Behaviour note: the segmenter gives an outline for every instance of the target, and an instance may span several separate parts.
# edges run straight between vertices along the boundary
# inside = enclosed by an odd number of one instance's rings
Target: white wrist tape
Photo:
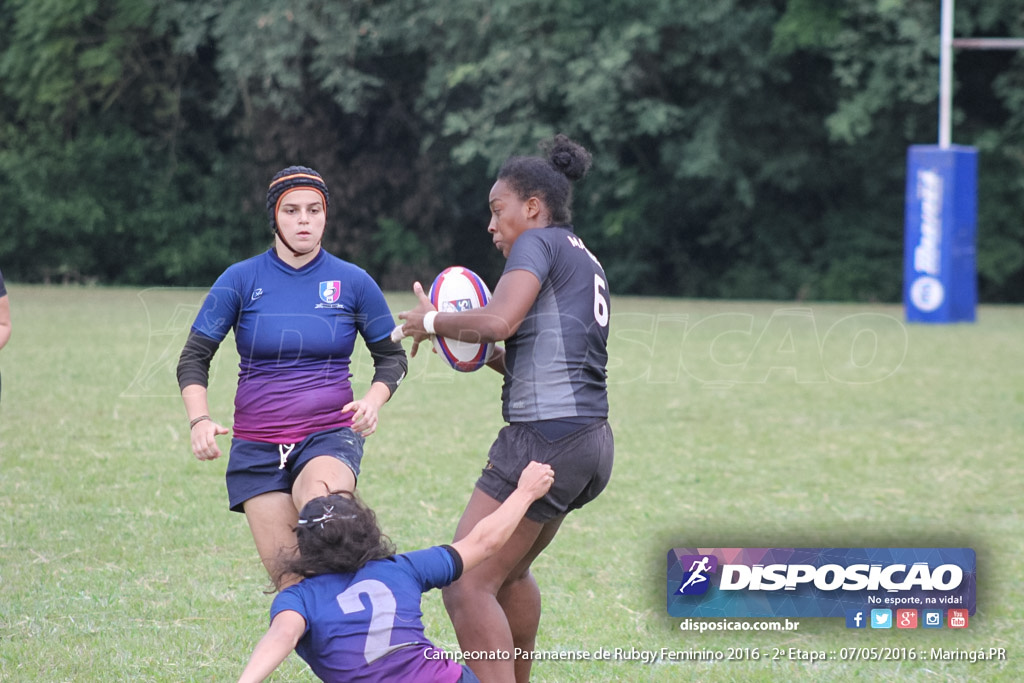
[[[426,332],[432,335],[436,334],[434,326],[434,320],[439,312],[436,311],[430,311],[424,315],[423,320],[423,326]]]

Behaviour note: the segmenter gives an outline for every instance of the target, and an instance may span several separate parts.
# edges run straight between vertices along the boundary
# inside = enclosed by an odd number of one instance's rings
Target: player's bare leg
[[[315,457],[306,464],[293,482],[292,495],[295,510],[301,510],[311,499],[331,493],[354,492],[356,485],[356,479],[352,470],[342,461],[334,457],[325,455]]]
[[[260,557],[271,579],[279,590],[297,582],[301,578],[293,574],[283,575],[280,569],[280,563],[294,553],[296,548],[296,539],[293,531],[298,521],[298,510],[314,497],[325,495],[330,492],[351,491],[355,488],[355,475],[349,467],[334,457],[322,456],[313,459],[305,466],[296,479],[291,492],[270,492],[253,497],[242,505]]]
[[[551,539],[549,535],[539,544],[545,525],[525,518],[502,549],[443,590],[444,601],[463,651],[510,653],[510,659],[478,659],[468,662],[476,675],[483,681],[511,682],[517,679],[517,664],[511,658],[517,646],[533,647],[540,615],[540,596],[532,577],[519,586],[510,586],[508,596],[524,590],[525,604],[511,606],[511,615],[506,612],[498,597],[512,572],[518,570],[516,584],[528,576],[529,563]],[[499,502],[475,488],[456,531],[455,540],[462,538],[485,516],[500,506]]]
[[[514,647],[520,651],[532,653],[535,649],[541,614],[542,603],[540,590],[536,580],[530,569],[532,563],[553,539],[565,516],[546,522],[527,554],[510,574],[496,596],[506,616],[513,639]],[[515,661],[515,677],[517,682],[522,683],[529,681],[533,659],[521,658]]]
[[[279,590],[299,580],[294,575],[282,576],[279,568],[281,560],[295,550],[296,541],[293,529],[297,523],[298,515],[290,494],[286,492],[269,492],[251,498],[242,505],[260,557],[271,579]]]

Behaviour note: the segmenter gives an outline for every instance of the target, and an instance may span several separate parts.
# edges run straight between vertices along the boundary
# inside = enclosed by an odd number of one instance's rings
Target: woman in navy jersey
[[[422,622],[421,597],[429,589],[443,587],[473,568],[507,541],[531,503],[547,493],[556,476],[550,467],[533,461],[523,471],[516,488],[499,508],[476,524],[464,538],[447,545],[395,555],[391,542],[381,533],[372,510],[350,496],[330,495],[313,499],[302,509],[297,528],[299,554],[288,570],[305,578],[277,595],[271,607],[271,625],[255,649],[239,683],[262,681],[295,649],[321,680],[346,683],[391,681],[469,683],[479,680],[473,672],[427,640]]]
[[[420,301],[416,308],[399,314],[405,334],[414,336],[413,356],[419,343],[434,334],[471,342],[506,342],[487,364],[504,375],[501,410],[508,425],[500,430],[454,535],[460,539],[510,494],[523,467],[532,459],[549,464],[558,472],[558,481],[548,494],[534,503],[506,546],[443,591],[445,602],[463,651],[533,651],[540,618],[540,590],[529,566],[554,537],[566,514],[594,499],[608,483],[613,463],[613,437],[608,422],[606,374],[610,314],[608,285],[604,269],[571,226],[571,183],[586,174],[592,157],[585,149],[562,134],[541,145],[546,156],[515,156],[505,161],[489,194],[491,218],[487,229],[507,263],[486,307],[457,313],[437,313],[418,282],[413,289]],[[487,681],[529,680],[531,659],[526,657],[516,660],[480,660],[469,663],[480,678]]]
[[[377,429],[379,410],[400,384],[408,365],[403,348],[388,337],[395,321],[379,287],[365,271],[324,251],[321,246],[329,204],[329,193],[321,176],[309,167],[293,166],[276,173],[267,190],[267,211],[275,242],[267,252],[230,266],[213,285],[194,322],[178,364],[178,380],[190,424],[192,451],[199,460],[212,460],[222,455],[215,437],[228,434],[230,430],[211,416],[206,395],[210,361],[229,330],[233,330],[240,359],[230,454],[226,477],[230,509],[245,513],[260,556],[278,589],[298,579],[279,568],[296,544],[293,530],[300,510],[307,501],[333,491],[354,491],[366,438]],[[350,380],[350,362],[357,334],[363,338],[373,358],[374,373],[367,393],[355,398]]]

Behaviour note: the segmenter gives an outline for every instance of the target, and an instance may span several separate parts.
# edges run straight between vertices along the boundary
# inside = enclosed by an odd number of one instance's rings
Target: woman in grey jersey
[[[609,291],[604,269],[571,226],[572,181],[582,178],[591,165],[590,153],[562,134],[540,145],[545,156],[514,156],[505,161],[489,194],[491,217],[488,228],[493,243],[506,259],[506,267],[486,307],[457,313],[437,313],[418,282],[413,286],[419,302],[415,309],[398,314],[405,334],[415,337],[413,351],[432,334],[473,342],[505,342],[487,364],[503,374],[502,411],[507,425],[500,430],[454,535],[457,541],[480,519],[494,511],[515,488],[520,471],[533,459],[551,465],[558,477],[552,490],[533,505],[503,549],[444,590],[444,600],[463,651],[485,652],[533,652],[540,618],[540,590],[529,567],[555,535],[566,514],[594,499],[609,482],[613,459],[613,437],[607,421],[607,343],[610,318]],[[527,656],[516,659],[483,658],[469,662],[475,673],[485,681],[529,680],[531,659]]]

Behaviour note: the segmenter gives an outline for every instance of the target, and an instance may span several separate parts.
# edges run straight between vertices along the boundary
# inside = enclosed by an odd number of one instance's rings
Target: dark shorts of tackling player
[[[534,521],[544,523],[581,507],[594,499],[603,491],[610,479],[614,457],[614,441],[611,428],[606,419],[599,419],[555,441],[549,441],[535,428],[528,423],[513,423],[501,429],[489,452],[488,462],[476,484],[477,488],[502,503],[517,487],[520,475],[531,460],[549,464],[555,472],[555,481],[549,492],[531,505],[525,516]]]
[[[358,479],[365,438],[349,428],[345,427],[312,433],[298,444],[286,445],[249,441],[236,438],[232,439],[226,478],[230,510],[243,513],[243,503],[249,499],[264,493],[279,491],[290,492],[295,479],[308,462],[319,456],[332,456],[347,465]]]

